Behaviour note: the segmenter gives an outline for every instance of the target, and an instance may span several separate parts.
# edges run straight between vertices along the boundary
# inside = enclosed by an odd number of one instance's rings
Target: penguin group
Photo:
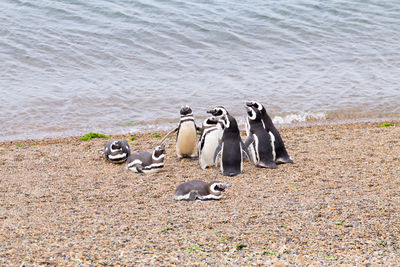
[[[156,147],[152,153],[145,151],[132,154],[129,146],[127,142],[123,140],[111,140],[105,145],[104,154],[106,160],[113,163],[120,164],[126,162],[126,167],[127,169],[137,173],[152,173],[160,171],[164,166],[164,160],[166,152],[165,149],[165,143],[163,143],[159,146]]]
[[[277,164],[294,163],[285,147],[283,140],[264,107],[261,103],[254,101],[244,103],[247,112],[246,123],[246,140],[242,141],[237,121],[223,106],[217,106],[206,112],[211,115],[203,121],[201,127],[196,126],[192,109],[186,105],[181,107],[178,127],[169,132],[162,140],[160,145],[156,147],[152,153],[145,151],[132,153],[127,142],[123,140],[112,140],[105,145],[104,154],[107,161],[120,164],[125,162],[127,169],[137,173],[153,173],[162,170],[166,153],[166,138],[176,132],[176,153],[178,162],[185,158],[198,160],[201,170],[210,167],[219,165],[222,175],[227,176],[235,176],[243,172],[243,162],[245,157],[257,167],[275,169]],[[219,200],[223,191],[231,185],[218,181],[208,183],[198,180],[193,180],[180,184],[176,189],[173,199],[190,201],[195,200],[203,201],[208,200]],[[200,139],[196,136],[200,130]]]

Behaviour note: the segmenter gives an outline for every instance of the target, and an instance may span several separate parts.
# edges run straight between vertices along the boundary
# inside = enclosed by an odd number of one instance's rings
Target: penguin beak
[[[225,184],[225,187],[228,188],[232,185],[229,184]]]
[[[212,114],[214,111],[213,110],[209,110],[205,112],[208,113]]]
[[[246,106],[250,107],[251,105],[252,107],[252,102],[251,101],[247,101],[246,104]]]
[[[225,183],[221,185],[221,188],[223,192],[225,189],[230,187],[230,184]]]

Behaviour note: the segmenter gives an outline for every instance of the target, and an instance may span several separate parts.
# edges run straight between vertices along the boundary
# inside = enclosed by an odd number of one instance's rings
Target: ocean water
[[[313,0],[261,1],[187,0],[183,1],[157,0],[99,0],[93,1],[73,0],[69,1],[43,0],[0,0],[0,140],[6,140],[77,135],[92,131],[111,134],[144,131],[168,130],[178,125],[180,105],[190,105],[199,124],[207,115],[205,111],[217,105],[223,105],[242,123],[246,115],[244,104],[245,100],[257,100],[264,104],[277,125],[314,120],[319,121],[343,119],[374,119],[382,117],[399,117],[400,110],[400,0],[323,1]]]

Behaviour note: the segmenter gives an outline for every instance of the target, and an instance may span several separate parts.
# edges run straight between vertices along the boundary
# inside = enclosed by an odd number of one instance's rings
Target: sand
[[[279,129],[287,148],[296,164],[279,165],[275,170],[256,168],[246,160],[243,174],[233,177],[224,177],[216,167],[201,171],[197,161],[176,160],[174,138],[168,139],[166,164],[162,172],[148,175],[136,174],[125,169],[125,165],[117,165],[106,162],[102,154],[107,139],[80,140],[76,137],[57,139],[0,142],[0,265],[7,265],[195,265],[234,266],[261,265],[352,265],[363,264],[400,265],[400,127],[379,128],[380,123],[361,123],[354,124],[309,126]],[[173,194],[177,185],[192,178],[206,181],[219,180],[232,184],[220,201],[196,202],[173,201]],[[133,151],[150,151],[161,141],[152,134],[140,134],[129,143]],[[128,139],[130,135],[111,137]]]

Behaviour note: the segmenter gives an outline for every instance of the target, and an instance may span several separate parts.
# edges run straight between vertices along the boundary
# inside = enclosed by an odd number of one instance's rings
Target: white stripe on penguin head
[[[112,142],[110,146],[110,152],[113,153],[118,151],[122,151],[122,146],[121,148],[113,149],[113,145],[114,145],[120,141],[117,140],[113,142]]]
[[[257,116],[256,112],[251,108],[249,107],[247,108],[248,110],[251,114],[248,113],[248,117],[252,120],[255,120]]]

